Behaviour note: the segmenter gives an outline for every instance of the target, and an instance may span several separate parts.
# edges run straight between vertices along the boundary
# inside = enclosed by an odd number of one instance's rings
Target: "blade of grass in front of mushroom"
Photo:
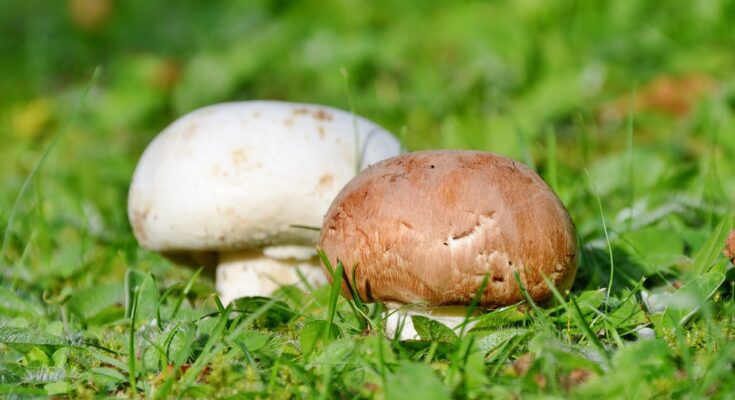
[[[359,294],[355,288],[354,284],[355,274],[357,267],[353,268],[352,278],[353,280],[351,284],[346,275],[343,267],[341,272],[334,269],[327,255],[322,249],[318,249],[317,252],[318,256],[332,278],[332,284],[335,285],[338,281],[341,287],[342,281],[347,286],[352,296],[352,299],[346,299],[359,324],[360,330],[361,332],[365,327],[367,323],[371,323],[368,316],[364,312],[366,307],[360,298]],[[341,261],[338,261],[338,268],[341,263]],[[331,305],[331,297],[330,299],[330,307]]]
[[[362,301],[358,291],[356,290],[357,286],[356,275],[359,264],[355,264],[351,270],[351,276],[349,280],[348,279],[345,272],[343,277],[352,295],[352,299],[348,299],[351,307],[357,318],[360,331],[362,331],[372,322],[367,314],[368,308]]]
[[[331,332],[332,326],[336,312],[337,304],[342,282],[342,276],[344,272],[344,267],[341,261],[338,261],[337,267],[332,274],[332,279],[329,302],[328,305],[327,324],[323,336],[323,340],[325,344],[329,343],[329,339],[331,336]]]
[[[101,72],[101,67],[97,66],[95,69],[87,85],[75,104],[71,114],[65,121],[60,130],[52,137],[51,141],[46,148],[25,179],[10,211],[8,215],[8,219],[3,233],[2,244],[0,247],[0,282],[4,281],[4,270],[10,236],[21,202],[31,185],[31,183],[39,172],[53,150],[69,130],[72,122],[78,115],[83,104],[91,90],[96,84]]]
[[[398,322],[396,328],[394,332],[393,337],[389,338],[395,343],[400,342],[402,334],[408,320],[412,316],[408,313],[402,314],[401,310],[409,309],[412,307],[409,305],[404,305],[392,310],[388,307],[385,308],[387,309],[385,321],[387,322],[388,318],[389,317],[394,314],[398,314]],[[383,325],[385,328],[385,323]]]
[[[552,326],[551,322],[543,311],[539,308],[530,295],[522,282],[518,271],[514,271],[513,274],[522,296],[525,300],[532,308],[537,319],[541,322],[543,326],[547,328]]]
[[[328,273],[330,277],[334,277],[334,269],[329,259],[323,249],[319,249],[318,248],[317,253],[322,263],[327,270]]]
[[[487,286],[489,279],[489,273],[485,273],[482,280],[480,285],[476,291],[471,302],[467,308],[466,314],[462,323],[457,326],[461,328],[459,335],[460,338],[464,336],[465,329],[481,300]]]

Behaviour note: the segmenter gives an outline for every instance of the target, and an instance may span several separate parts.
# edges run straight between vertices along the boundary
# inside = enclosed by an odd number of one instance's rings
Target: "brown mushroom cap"
[[[482,307],[493,308],[518,302],[523,299],[514,275],[516,271],[532,298],[539,302],[551,297],[551,292],[543,278],[545,274],[562,293],[571,286],[577,269],[577,246],[575,229],[567,211],[556,195],[537,174],[522,164],[498,155],[476,151],[437,150],[410,153],[382,161],[365,170],[346,185],[330,206],[322,227],[320,245],[334,266],[342,260],[348,278],[353,276],[352,269],[356,267],[355,286],[362,300],[415,304],[419,303],[431,306],[469,304],[487,274],[488,283],[480,301]],[[350,296],[345,284],[342,292]]]

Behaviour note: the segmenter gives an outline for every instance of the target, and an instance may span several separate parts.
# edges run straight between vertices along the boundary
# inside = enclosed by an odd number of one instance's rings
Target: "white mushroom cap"
[[[400,144],[392,135],[372,122],[344,111],[322,106],[271,101],[253,101],[213,105],[187,114],[165,129],[146,149],[135,171],[129,195],[128,211],[135,236],[143,247],[185,257],[215,251],[232,251],[282,245],[313,245],[319,233],[293,225],[319,226],[330,203],[341,187],[355,175],[357,169],[400,153]]]

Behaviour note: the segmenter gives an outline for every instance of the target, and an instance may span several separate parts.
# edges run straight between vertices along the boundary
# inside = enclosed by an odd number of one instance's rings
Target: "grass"
[[[514,1],[372,5],[368,2],[270,1],[207,3],[186,0],[174,11],[163,2],[99,2],[111,6],[91,22],[74,13],[86,2],[0,2],[0,72],[0,160],[0,225],[4,231],[0,253],[0,397],[180,397],[441,399],[446,398],[730,398],[735,388],[735,271],[721,253],[726,235],[734,227],[735,171],[735,67],[734,3],[725,0],[687,4],[638,1],[550,2]],[[581,267],[571,293],[557,293],[551,305],[518,304],[473,316],[477,324],[458,333],[418,317],[413,322],[424,340],[402,342],[382,336],[382,307],[344,299],[328,286],[306,292],[286,286],[269,298],[240,299],[226,308],[215,298],[211,271],[183,269],[137,245],[127,222],[126,196],[133,168],[145,145],[174,118],[194,108],[214,102],[254,98],[315,102],[355,111],[399,134],[408,149],[472,147],[504,154],[533,165],[563,199],[578,228]],[[350,282],[337,265],[332,277]]]

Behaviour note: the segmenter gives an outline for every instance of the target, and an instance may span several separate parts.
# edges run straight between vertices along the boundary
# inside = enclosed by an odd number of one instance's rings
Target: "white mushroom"
[[[400,154],[400,145],[392,135],[368,120],[340,110],[314,105],[269,101],[254,101],[219,104],[197,110],[178,119],[154,139],[145,151],[135,171],[129,194],[128,213],[135,236],[143,247],[161,252],[173,260],[187,264],[216,267],[216,288],[223,302],[227,303],[238,297],[269,294],[281,285],[298,284],[304,280],[316,285],[324,281],[313,249],[319,233],[303,227],[318,227],[330,203],[341,187],[355,175],[356,171],[385,158]]]

